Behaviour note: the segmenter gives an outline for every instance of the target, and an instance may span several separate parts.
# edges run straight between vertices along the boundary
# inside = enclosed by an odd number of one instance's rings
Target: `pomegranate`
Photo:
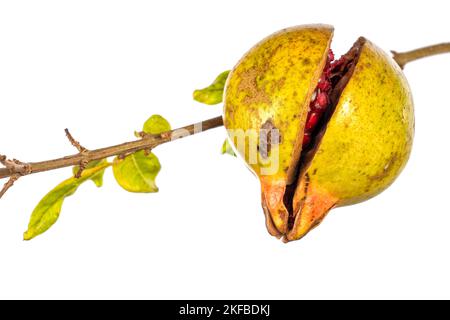
[[[234,148],[260,180],[262,204],[270,234],[288,241],[300,239],[321,222],[332,208],[362,202],[382,192],[395,180],[407,162],[411,149],[414,130],[413,102],[408,84],[400,68],[391,57],[365,38],[360,38],[346,54],[336,60],[330,46],[334,28],[324,25],[305,25],[282,30],[264,39],[245,54],[229,75],[224,96],[224,123]]]

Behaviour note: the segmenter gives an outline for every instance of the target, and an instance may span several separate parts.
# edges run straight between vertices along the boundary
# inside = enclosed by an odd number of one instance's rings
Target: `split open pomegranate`
[[[365,38],[360,38],[346,54],[336,60],[330,48],[333,31],[333,27],[321,25],[307,25],[282,30],[261,41],[244,56],[230,74],[224,99],[224,122],[234,146],[261,181],[262,203],[266,218],[266,224],[270,234],[288,241],[299,239],[320,223],[331,208],[361,202],[374,196],[386,189],[396,178],[406,163],[411,149],[414,125],[413,106],[408,84],[399,67],[392,58]],[[239,142],[235,135],[237,131],[251,134],[242,138]],[[276,130],[277,134],[260,134],[268,129]],[[253,153],[251,145],[257,145],[258,157]]]

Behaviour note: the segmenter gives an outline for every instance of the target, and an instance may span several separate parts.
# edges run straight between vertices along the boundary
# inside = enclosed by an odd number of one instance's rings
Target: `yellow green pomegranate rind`
[[[391,185],[404,167],[409,157],[412,146],[414,131],[414,121],[413,102],[409,86],[401,70],[394,60],[370,41],[366,41],[363,47],[352,77],[342,93],[337,106],[327,126],[324,136],[307,172],[310,187],[317,187],[328,192],[330,198],[338,199],[336,205],[340,206],[358,203],[375,196]]]
[[[250,50],[240,61],[232,71],[228,79],[225,92],[224,115],[224,123],[237,150],[258,176],[269,175],[270,180],[281,182],[291,180],[300,155],[303,132],[308,110],[304,105],[308,104],[323,69],[333,33],[333,27],[324,25],[308,25],[285,29],[266,38]],[[281,138],[279,145],[273,145],[266,160],[256,152],[260,130],[265,123],[269,123],[280,132]],[[246,133],[246,141],[240,141],[235,136]]]

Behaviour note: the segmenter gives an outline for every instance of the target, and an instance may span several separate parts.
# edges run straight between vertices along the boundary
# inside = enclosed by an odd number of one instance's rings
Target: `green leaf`
[[[94,182],[97,187],[101,187],[103,184],[104,169],[96,174],[90,179]],[[89,162],[85,169],[89,169],[108,163],[106,159],[101,159],[103,160],[96,160]],[[76,175],[79,170],[79,166],[74,166],[73,168],[73,172],[74,176]]]
[[[158,158],[152,153],[147,154],[143,151],[139,151],[122,159],[116,158],[113,163],[113,171],[115,179],[122,188],[130,192],[141,193],[149,193],[158,192],[158,187],[156,186],[155,179],[161,168]]]
[[[60,184],[48,193],[37,205],[31,215],[30,221],[28,226],[28,230],[24,233],[24,240],[30,240],[48,230],[57,220],[60,214],[62,205],[66,197],[73,195],[80,185],[84,182],[93,178],[103,172],[111,163],[100,163],[97,167],[84,170],[80,178],[71,177]]]
[[[153,115],[144,123],[143,127],[143,131],[148,134],[157,134],[171,130],[171,126],[167,120],[161,116],[159,115]]]
[[[116,158],[113,163],[113,171],[115,179],[121,187],[130,192],[141,193],[149,193],[158,192],[158,187],[156,186],[155,179],[161,168],[159,160],[153,153],[142,150],[129,155],[123,159]],[[143,132],[154,135],[169,131],[171,130],[171,125],[166,119],[159,115],[153,115],[143,124]],[[140,136],[136,132],[135,135]]]
[[[193,96],[194,100],[205,104],[212,105],[216,104],[221,103],[223,99],[223,95],[224,87],[230,71],[225,71],[218,76],[211,85],[203,89],[197,90],[194,91]]]
[[[221,153],[224,154],[228,154],[233,156],[236,157],[236,155],[230,144],[228,139],[226,139],[223,144],[222,147]]]

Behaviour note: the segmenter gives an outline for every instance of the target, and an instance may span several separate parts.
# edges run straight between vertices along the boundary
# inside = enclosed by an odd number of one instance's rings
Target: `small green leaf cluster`
[[[151,193],[159,191],[155,180],[161,168],[158,158],[150,151],[144,150],[121,157],[116,157],[111,163],[106,159],[98,160],[89,162],[81,173],[81,177],[77,178],[75,176],[79,170],[79,166],[73,167],[73,176],[61,183],[44,196],[32,212],[27,231],[24,234],[24,240],[30,240],[46,231],[58,220],[64,201],[67,197],[72,196],[83,183],[89,180],[93,181],[97,187],[103,186],[103,177],[106,169],[112,166],[114,177],[118,184],[124,189],[130,192],[143,193]],[[154,135],[171,130],[169,122],[160,115],[153,115],[143,124],[143,132]]]

